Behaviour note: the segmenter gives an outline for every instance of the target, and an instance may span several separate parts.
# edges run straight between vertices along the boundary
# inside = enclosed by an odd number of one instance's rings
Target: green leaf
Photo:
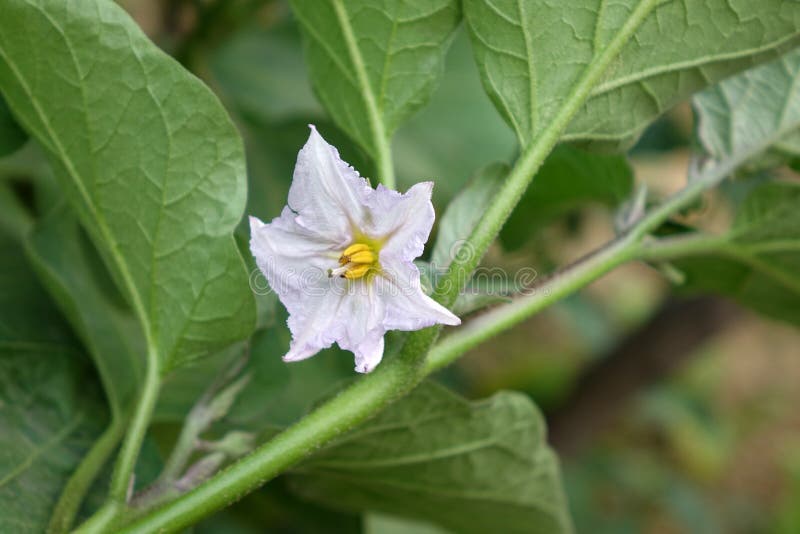
[[[7,348],[0,347],[0,468],[0,532],[39,533],[45,530],[53,507],[63,485],[102,429],[105,420],[101,401],[86,374],[86,368],[71,350],[45,349],[38,347]]]
[[[163,372],[248,336],[254,322],[254,303],[248,287],[247,272],[230,234],[242,215],[246,193],[244,160],[240,138],[219,102],[208,89],[150,42],[119,6],[103,0],[9,0],[4,2],[0,28],[0,88],[23,126],[44,147],[61,183],[142,325],[149,348],[159,358]]]
[[[14,119],[4,99],[0,95],[0,157],[1,157],[16,151],[24,144],[28,137],[27,135],[20,127]]]
[[[471,403],[431,383],[425,383],[405,399],[393,405],[371,422],[344,436],[299,466],[291,484],[300,495],[322,503],[351,510],[372,510],[431,521],[457,532],[559,533],[571,531],[556,458],[546,444],[541,416],[528,398],[521,394],[504,392],[484,401]]]
[[[461,191],[448,205],[439,222],[436,242],[431,257],[431,265],[435,270],[435,274],[445,272],[453,259],[453,254],[474,253],[471,249],[464,249],[465,241],[469,238],[475,227],[481,220],[496,193],[500,188],[509,169],[508,165],[500,163],[495,163],[478,170]]]
[[[565,140],[596,140],[617,142],[636,135],[653,119],[684,98],[708,85],[793,47],[799,42],[800,3],[780,0],[685,0],[658,3],[611,64],[563,136]],[[618,33],[640,0],[624,0],[610,4],[602,0],[575,0],[560,2],[537,0],[464,0],[464,10],[485,89],[524,147],[551,122],[591,61],[600,54]]]
[[[560,145],[550,154],[534,178],[532,187],[528,188],[501,231],[501,239],[505,248],[512,250],[522,247],[548,223],[591,202],[612,206],[617,206],[630,196],[634,182],[632,170],[625,156],[586,152],[566,145]]]
[[[86,360],[79,354],[75,339],[40,285],[25,258],[24,251],[7,237],[0,234],[0,532],[35,533],[43,532],[47,526],[52,508],[71,473],[103,428],[106,419],[101,398]]]
[[[698,120],[697,134],[703,147],[710,156],[720,160],[771,146],[780,149],[783,144],[790,153],[800,125],[800,86],[797,82],[800,75],[800,48],[787,54],[777,60],[750,70],[726,80],[696,96],[694,102]]]
[[[695,255],[677,260],[674,265],[685,275],[685,289],[692,291],[709,291],[732,297],[738,302],[765,315],[800,325],[800,208],[800,183],[774,182],[757,187],[742,203],[732,229],[724,238],[706,247]]]
[[[460,19],[459,3],[454,0],[418,0],[377,4],[368,0],[335,0],[328,2],[313,0],[292,0],[291,5],[305,37],[307,61],[313,85],[319,99],[337,124],[374,158],[388,150],[388,140],[397,127],[416,110],[427,102],[441,77],[445,52]]]
[[[142,382],[144,371],[144,338],[135,318],[114,286],[93,246],[81,229],[75,216],[63,202],[35,225],[26,242],[26,250],[29,260],[92,356],[101,378],[112,412],[117,416],[123,416],[131,406]]]

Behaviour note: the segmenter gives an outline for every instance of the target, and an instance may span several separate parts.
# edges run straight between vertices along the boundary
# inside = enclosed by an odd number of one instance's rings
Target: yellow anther
[[[356,243],[346,248],[343,254],[349,256],[358,252],[371,250],[368,244],[360,243]]]
[[[370,245],[363,243],[356,243],[347,247],[341,255],[338,261],[341,267],[329,270],[329,276],[338,276],[352,280],[361,278],[368,274],[372,268],[378,269],[378,255]]]
[[[372,251],[366,250],[360,251],[353,254],[349,255],[349,262],[357,264],[371,264],[375,262],[376,258],[375,254]]]
[[[356,265],[350,268],[344,273],[344,277],[348,279],[357,279],[362,277],[367,274],[371,267],[371,264],[359,264],[361,265]]]
[[[356,254],[363,252],[370,252],[371,250],[369,246],[365,244],[361,243],[356,243],[346,248],[339,259],[339,263],[343,265],[352,261],[351,257]]]

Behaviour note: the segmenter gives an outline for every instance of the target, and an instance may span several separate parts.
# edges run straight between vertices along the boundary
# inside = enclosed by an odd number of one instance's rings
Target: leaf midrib
[[[369,81],[365,65],[352,28],[347,11],[341,0],[333,0],[332,4],[341,30],[344,37],[350,59],[356,72],[356,79],[366,107],[368,119],[373,136],[372,144],[376,149],[387,136],[383,119]]]

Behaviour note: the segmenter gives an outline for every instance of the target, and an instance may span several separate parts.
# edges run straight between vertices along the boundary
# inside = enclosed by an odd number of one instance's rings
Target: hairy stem
[[[65,486],[54,509],[48,528],[49,533],[60,533],[69,531],[73,523],[82,502],[91,485],[119,443],[123,435],[125,426],[120,418],[114,418],[110,425],[94,444],[72,475]]]
[[[372,373],[361,378],[349,388],[317,408],[301,420],[252,453],[215,476],[194,490],[141,518],[122,532],[173,532],[192,525],[204,517],[226,506],[279,474],[333,438],[367,419],[392,401],[410,391],[421,379],[421,369],[400,358],[393,358],[380,366]]]

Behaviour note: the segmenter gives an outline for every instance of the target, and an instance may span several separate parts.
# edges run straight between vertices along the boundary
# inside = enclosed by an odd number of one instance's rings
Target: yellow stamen
[[[360,265],[356,265],[350,268],[344,273],[344,277],[348,279],[357,279],[363,277],[368,272],[371,267],[371,264],[362,264]]]
[[[369,251],[372,249],[369,245],[362,243],[356,243],[351,245],[344,250],[343,255],[348,256],[352,255],[358,252],[365,251]]]
[[[375,254],[371,251],[366,250],[358,252],[349,256],[349,262],[357,264],[370,264],[374,263],[377,258]]]
[[[329,276],[340,276],[351,280],[361,278],[368,274],[371,270],[379,268],[378,261],[378,255],[371,245],[363,243],[356,243],[347,247],[341,255],[338,262],[341,267],[329,270]]]

